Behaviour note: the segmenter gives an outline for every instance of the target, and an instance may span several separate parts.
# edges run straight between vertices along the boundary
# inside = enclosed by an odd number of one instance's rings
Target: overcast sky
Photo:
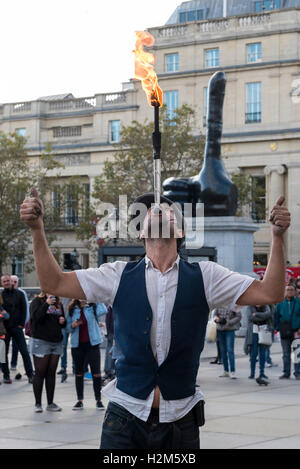
[[[134,31],[165,24],[181,0],[101,0],[1,0],[0,10],[1,14],[0,41],[1,50],[0,103],[16,102],[26,100],[35,100],[42,96],[65,93],[72,93],[77,97],[92,96],[97,93],[113,92],[121,90],[121,83],[133,77],[133,65]]]

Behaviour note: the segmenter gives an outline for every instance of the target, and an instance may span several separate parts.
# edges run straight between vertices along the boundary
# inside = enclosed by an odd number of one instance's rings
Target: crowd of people
[[[24,367],[29,383],[32,384],[35,403],[34,409],[36,413],[43,412],[42,401],[43,386],[45,386],[47,403],[46,411],[58,412],[63,409],[54,402],[56,375],[60,373],[62,382],[67,380],[67,363],[69,336],[72,358],[72,369],[75,376],[75,387],[77,400],[73,407],[73,411],[83,409],[84,393],[84,379],[90,367],[97,410],[104,410],[101,398],[101,387],[103,382],[114,378],[114,361],[112,357],[113,341],[113,327],[112,308],[101,303],[88,303],[82,300],[61,298],[41,291],[29,304],[26,292],[18,287],[18,276],[4,275],[0,278],[3,290],[0,296],[0,364],[2,371],[4,384],[13,384],[10,374],[11,370],[17,370],[18,352],[20,352],[23,360]],[[99,320],[106,314],[107,344],[104,370],[105,374],[101,377],[101,368],[100,345],[104,339],[101,329],[105,325]],[[12,338],[12,345],[11,360],[9,364],[9,349]],[[16,373],[15,379],[20,379],[23,375]],[[61,370],[57,372],[60,358],[61,360]],[[26,341],[26,334],[29,338],[29,347]]]
[[[259,372],[256,380],[259,385],[268,385],[268,378],[265,373],[265,367],[279,366],[272,361],[270,351],[275,335],[280,340],[282,348],[283,372],[278,379],[289,379],[291,375],[291,365],[294,361],[294,376],[296,380],[300,380],[300,360],[296,359],[292,360],[292,354],[300,348],[300,328],[300,276],[296,279],[291,278],[286,285],[284,301],[275,305],[262,305],[248,306],[245,311],[246,327],[244,346],[244,353],[249,355],[250,369],[249,379],[255,379],[257,360],[259,367]],[[217,333],[216,337],[217,357],[210,363],[223,365],[224,370],[220,377],[228,377],[236,380],[235,365],[235,353],[234,349],[235,339],[235,332],[241,328],[241,313],[221,308],[212,311],[212,317],[216,324]]]
[[[47,403],[46,411],[57,412],[63,410],[54,401],[56,374],[60,374],[62,383],[67,379],[67,363],[69,336],[77,401],[73,407],[73,411],[84,409],[84,376],[91,376],[97,410],[104,410],[101,398],[101,388],[104,382],[112,381],[115,376],[115,359],[117,355],[114,340],[114,327],[112,307],[99,303],[88,303],[82,300],[61,298],[42,292],[33,299],[30,305],[25,291],[18,287],[18,276],[3,275],[1,279],[3,290],[0,300],[0,361],[4,384],[11,384],[10,370],[16,370],[19,351],[22,356],[24,367],[29,383],[33,385],[33,392],[35,400],[34,412],[42,412],[42,391],[45,383]],[[259,370],[258,376],[256,380],[258,384],[268,384],[268,378],[265,373],[265,367],[279,366],[271,360],[270,350],[276,334],[280,339],[282,348],[283,372],[278,379],[289,379],[291,374],[293,342],[300,337],[300,278],[291,278],[286,287],[284,302],[274,305],[263,305],[249,306],[245,310],[246,326],[244,352],[249,355],[250,369],[249,379],[255,379],[257,361]],[[219,377],[236,379],[235,352],[235,332],[241,327],[242,313],[222,308],[212,310],[212,316],[217,328],[216,344],[217,348],[217,358],[210,363],[223,365],[224,372]],[[106,346],[103,377],[101,375],[100,345],[104,339],[101,330],[102,323],[99,318],[105,313],[105,326]],[[294,360],[294,378],[300,381],[300,363]],[[12,344],[11,363],[9,368],[8,354],[11,338]],[[25,335],[30,336],[29,351],[26,342]],[[14,379],[21,379],[21,374],[17,373]],[[61,369],[57,372],[59,361],[61,359]],[[91,373],[87,373],[89,365]]]

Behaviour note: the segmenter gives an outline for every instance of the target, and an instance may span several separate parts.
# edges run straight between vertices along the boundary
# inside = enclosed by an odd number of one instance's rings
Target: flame
[[[134,52],[135,56],[135,79],[141,80],[143,88],[147,96],[148,102],[150,106],[162,106],[163,100],[163,94],[161,89],[158,84],[158,79],[153,67],[155,60],[155,56],[148,52],[144,51],[144,46],[151,47],[154,43],[154,37],[149,33],[145,31],[136,31],[136,43]]]

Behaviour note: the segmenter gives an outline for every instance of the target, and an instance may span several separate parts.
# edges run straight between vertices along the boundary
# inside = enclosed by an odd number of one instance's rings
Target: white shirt
[[[161,365],[168,355],[171,339],[171,318],[177,290],[178,278],[179,255],[168,271],[162,273],[154,267],[150,259],[145,256],[146,270],[145,274],[147,294],[153,315],[151,331],[151,344],[154,356],[157,357],[158,365]],[[239,298],[253,282],[254,278],[233,272],[213,262],[205,261],[199,263],[203,277],[205,295],[210,310],[220,307],[225,307],[237,311],[242,308],[235,304]],[[114,263],[103,264],[99,268],[75,271],[88,302],[102,302],[113,305],[123,271],[127,263],[118,261]],[[154,389],[146,400],[137,399],[122,392],[116,386],[116,379],[102,389],[102,394],[111,401],[117,403],[142,420],[147,422],[151,409],[154,396]],[[164,400],[160,393],[160,400],[159,419],[161,423],[176,421],[183,417],[195,406],[198,401],[204,398],[198,386],[194,395],[183,399],[170,401]]]

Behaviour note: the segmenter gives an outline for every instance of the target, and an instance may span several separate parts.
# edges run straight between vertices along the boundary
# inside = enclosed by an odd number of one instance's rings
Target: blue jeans
[[[199,449],[200,445],[199,428],[194,417],[193,411],[191,411],[184,417],[176,422],[168,423],[159,423],[158,415],[151,415],[146,423],[133,415],[124,408],[114,403],[109,402],[106,412],[103,424],[100,449],[154,449],[158,450],[163,449]]]
[[[259,359],[259,367],[260,371],[259,374],[260,376],[264,375],[265,362],[266,352],[266,346],[262,344],[259,344],[259,337],[258,333],[253,333],[252,344],[250,350],[250,364],[251,376],[255,377],[256,360],[258,355]]]
[[[10,378],[8,363],[8,356],[9,346],[11,338],[14,338],[23,360],[25,370],[27,376],[31,378],[33,375],[33,369],[24,334],[23,329],[18,327],[14,327],[7,330],[5,341],[6,345],[6,363],[2,365],[2,369],[5,380]]]
[[[217,330],[217,334],[220,346],[221,354],[224,368],[225,372],[229,372],[229,364],[230,366],[230,371],[235,373],[235,358],[234,353],[235,331],[223,331]]]

